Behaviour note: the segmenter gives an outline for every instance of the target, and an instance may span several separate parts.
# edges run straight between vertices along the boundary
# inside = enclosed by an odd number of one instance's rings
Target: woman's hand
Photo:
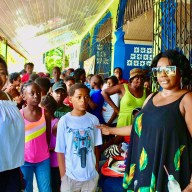
[[[106,135],[110,135],[110,130],[111,128],[106,125],[102,124],[95,126],[100,129],[102,132],[102,134]]]

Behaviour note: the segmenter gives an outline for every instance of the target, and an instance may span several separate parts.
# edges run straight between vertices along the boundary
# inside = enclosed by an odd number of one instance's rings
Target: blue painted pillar
[[[125,50],[124,35],[125,33],[121,28],[119,29],[116,31],[115,30],[116,41],[114,45],[114,68],[118,67],[122,67],[120,68],[124,69],[125,61]]]
[[[122,28],[124,23],[124,16],[125,10],[128,0],[120,0],[118,16],[116,29],[118,29],[113,33],[115,33],[116,39],[116,41],[114,45],[114,68],[117,67],[122,67],[120,68],[124,69],[125,63],[125,49],[124,36],[125,32],[121,30],[123,29]]]

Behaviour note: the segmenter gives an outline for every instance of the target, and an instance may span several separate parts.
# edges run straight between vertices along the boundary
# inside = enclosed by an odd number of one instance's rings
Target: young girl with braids
[[[52,192],[58,192],[60,189],[60,184],[61,184],[60,180],[60,175],[59,168],[57,160],[57,153],[53,150],[55,150],[56,141],[56,137],[57,125],[59,119],[54,117],[54,112],[56,111],[57,107],[57,103],[54,98],[50,95],[45,95],[47,96],[43,96],[41,102],[41,106],[50,113],[51,119],[51,136],[49,148],[50,156],[51,174],[51,180]]]
[[[22,172],[23,172],[24,178],[27,182],[26,189],[27,192],[33,192],[33,174],[35,173],[36,178],[39,191],[42,192],[51,192],[50,175],[50,166],[49,151],[48,146],[50,139],[50,133],[51,119],[49,113],[42,108],[38,106],[41,100],[41,89],[36,83],[29,81],[23,85],[22,90],[23,98],[26,103],[26,107],[20,110],[21,114],[23,117],[25,124],[25,145],[24,160],[25,160],[24,164],[21,168]]]

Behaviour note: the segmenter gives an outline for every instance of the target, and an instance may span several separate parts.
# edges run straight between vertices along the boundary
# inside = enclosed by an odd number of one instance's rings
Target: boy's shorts
[[[96,191],[99,175],[98,175],[94,178],[92,180],[84,181],[77,181],[70,178],[66,175],[64,175],[61,179],[61,189],[60,187],[61,192],[94,192]]]

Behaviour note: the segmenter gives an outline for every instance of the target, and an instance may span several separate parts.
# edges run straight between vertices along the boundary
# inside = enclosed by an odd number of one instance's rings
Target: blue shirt
[[[90,109],[90,113],[94,115],[98,118],[100,123],[103,124],[101,123],[105,123],[105,122],[102,115],[102,108],[104,101],[104,99],[102,95],[101,94],[101,90],[99,89],[100,90],[91,89],[90,94],[91,99],[96,105],[97,103],[97,108],[93,109]]]

